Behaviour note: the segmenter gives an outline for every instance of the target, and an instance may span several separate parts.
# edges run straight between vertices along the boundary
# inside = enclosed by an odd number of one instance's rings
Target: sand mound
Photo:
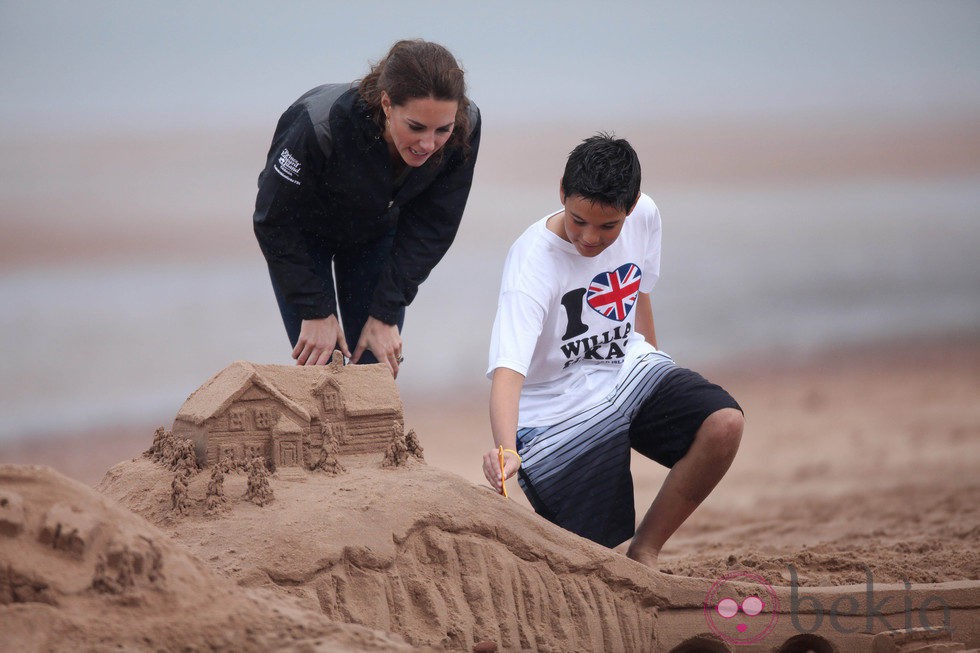
[[[757,573],[743,574],[725,581],[726,598],[763,597],[768,609],[751,631],[738,630],[739,623],[706,619],[705,605],[719,584],[705,578],[684,578],[657,572],[545,522],[518,503],[413,459],[398,467],[385,467],[382,455],[345,456],[345,472],[338,475],[282,467],[268,478],[273,501],[260,506],[246,498],[250,480],[243,468],[226,473],[223,483],[226,500],[219,511],[207,509],[212,472],[200,469],[187,478],[186,507],[175,510],[170,489],[176,472],[146,456],[116,465],[105,476],[98,489],[165,529],[195,556],[246,588],[279,596],[332,621],[355,624],[399,635],[413,645],[467,651],[488,640],[503,650],[581,651],[611,650],[640,651],[708,650],[702,646],[742,644],[764,637],[771,642],[820,650],[868,650],[873,637],[893,642],[913,635],[889,632],[903,625],[905,605],[916,606],[914,624],[947,643],[976,641],[974,626],[980,613],[980,585],[973,580],[928,585],[876,584],[872,593],[863,585],[806,588],[806,601],[783,583],[772,585]],[[800,641],[801,623],[823,623],[829,605],[850,608],[833,618],[842,630],[825,629]],[[772,578],[774,570],[759,564],[759,571]]]
[[[474,651],[482,641],[505,650],[583,651],[606,650],[646,651],[729,650],[747,636],[784,644],[782,650],[907,650],[924,635],[941,645],[976,641],[980,593],[974,580],[919,586],[863,586],[806,588],[805,605],[790,588],[771,586],[759,576],[733,577],[723,586],[725,600],[762,596],[768,609],[747,632],[706,616],[707,599],[720,592],[718,582],[660,574],[549,524],[514,502],[410,458],[402,466],[384,467],[381,455],[347,457],[341,475],[283,467],[266,479],[273,498],[259,504],[247,498],[252,470],[229,470],[222,482],[224,502],[213,506],[214,470],[181,471],[146,456],[115,465],[102,480],[100,491],[132,509],[132,513],[81,485],[44,468],[0,466],[0,629],[10,650],[126,649],[183,650],[396,650],[417,646]],[[891,632],[911,603],[915,608],[914,628]],[[827,620],[842,629],[801,635],[801,627]],[[181,507],[172,501],[175,476],[186,481]],[[845,614],[827,612],[846,604]]]
[[[115,648],[161,650],[263,650],[294,648],[333,650],[390,650],[407,647],[396,639],[353,626],[336,624],[280,596],[258,590],[244,590],[216,574],[154,526],[83,485],[47,468],[1,465],[0,470],[0,631],[4,650],[82,650]]]
[[[62,564],[90,544],[91,522],[71,510],[72,501],[52,498],[33,508],[26,492],[0,480],[0,571],[0,649],[114,648],[180,648],[183,641],[217,643],[233,649],[399,648],[399,636],[434,647],[465,650],[479,640],[491,640],[505,650],[781,651],[869,651],[955,650],[980,646],[980,589],[977,541],[980,493],[976,477],[980,346],[916,348],[913,366],[906,346],[886,357],[861,352],[803,367],[740,368],[721,384],[731,385],[753,421],[735,464],[719,487],[667,544],[658,574],[551,526],[530,512],[515,486],[509,502],[480,487],[483,473],[473,467],[484,446],[460,434],[485,417],[485,399],[457,410],[439,398],[411,416],[435,468],[424,467],[399,447],[375,447],[370,455],[350,449],[370,427],[393,438],[397,419],[375,419],[318,396],[317,409],[331,405],[339,422],[311,419],[296,457],[286,455],[295,430],[265,418],[274,394],[259,382],[239,385],[228,411],[240,411],[236,441],[216,443],[222,465],[226,448],[244,439],[227,459],[239,468],[221,475],[220,465],[201,470],[178,439],[163,447],[157,462],[142,458],[120,464],[106,474],[100,488],[157,526],[138,520],[162,555],[163,581],[180,600],[159,609],[174,624],[189,624],[171,647],[140,610],[110,591],[135,561],[103,547],[102,594],[92,590],[98,555],[81,574],[80,595],[66,595],[52,579],[51,563],[35,564],[35,545]],[[100,450],[99,473],[123,452],[146,447],[152,427],[130,434],[137,447],[87,434],[73,460]],[[771,590],[767,611],[751,619],[717,619],[709,601],[742,604]],[[654,495],[666,471],[641,458],[634,467],[638,506]],[[201,625],[198,582],[236,609],[210,613],[211,629]],[[182,587],[167,573],[173,551],[169,540],[200,571]],[[231,438],[232,414],[216,412],[207,437]],[[155,579],[135,577],[129,594],[153,596]],[[154,548],[129,548],[153,571]],[[256,452],[279,470],[269,478],[255,460]],[[62,493],[101,501],[80,485]],[[276,426],[270,437],[248,430],[261,424]],[[64,459],[70,442],[48,443]],[[283,382],[279,394],[304,398]],[[116,512],[106,519],[117,528],[126,523]],[[347,622],[384,628],[390,636]],[[468,482],[438,469],[471,475]]]
[[[347,473],[337,476],[281,468],[270,480],[276,500],[263,508],[242,499],[247,480],[241,472],[226,475],[227,510],[211,518],[205,516],[204,500],[209,474],[202,471],[190,479],[188,495],[192,503],[186,517],[172,510],[168,490],[173,473],[145,457],[119,464],[110,470],[98,488],[170,532],[174,538],[199,557],[247,587],[268,588],[299,600],[330,618],[400,634],[413,644],[467,650],[488,639],[508,650],[648,650],[654,640],[657,608],[668,603],[661,584],[665,577],[604,548],[570,534],[538,518],[515,503],[452,475],[415,462],[396,468],[382,468],[378,455],[346,458]]]

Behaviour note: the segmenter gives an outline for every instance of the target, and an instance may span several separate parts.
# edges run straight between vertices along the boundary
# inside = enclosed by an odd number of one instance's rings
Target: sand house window
[[[232,410],[229,414],[229,431],[244,431],[246,427],[246,412],[243,410]]]
[[[235,461],[237,457],[238,447],[232,444],[221,445],[219,452],[219,460],[224,461]]]
[[[256,457],[265,458],[266,454],[266,448],[263,444],[255,443],[244,444],[245,456],[246,461]]]
[[[277,412],[271,408],[263,408],[254,410],[253,415],[256,428],[263,430],[269,430],[274,426],[277,416]]]
[[[335,413],[339,408],[340,401],[337,389],[331,386],[327,386],[323,391],[322,397],[324,414],[329,415]]]

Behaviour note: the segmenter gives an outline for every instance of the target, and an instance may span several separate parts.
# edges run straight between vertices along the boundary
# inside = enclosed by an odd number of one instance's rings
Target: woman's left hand
[[[397,325],[389,325],[373,317],[368,317],[361,334],[353,355],[350,359],[352,363],[357,363],[364,351],[368,350],[372,352],[379,362],[387,363],[394,377],[397,378],[402,351],[402,342]]]

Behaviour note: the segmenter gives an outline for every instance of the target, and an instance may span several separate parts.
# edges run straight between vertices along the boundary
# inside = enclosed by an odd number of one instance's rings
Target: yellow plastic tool
[[[501,493],[504,497],[508,497],[505,483],[506,479],[504,469],[504,449],[502,445],[499,445],[498,450],[498,459],[500,468],[501,480],[501,485],[502,489]]]

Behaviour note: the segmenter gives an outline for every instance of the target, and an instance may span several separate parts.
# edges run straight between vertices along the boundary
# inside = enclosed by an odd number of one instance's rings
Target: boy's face
[[[561,190],[561,198],[564,209],[556,226],[558,235],[573,244],[580,255],[587,257],[595,257],[618,239],[628,213],[614,207],[594,202],[577,195],[566,196]]]

